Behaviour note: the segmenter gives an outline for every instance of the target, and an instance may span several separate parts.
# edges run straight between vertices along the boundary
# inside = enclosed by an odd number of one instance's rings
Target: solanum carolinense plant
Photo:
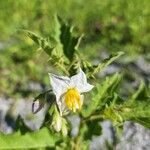
[[[73,33],[73,28],[67,24],[60,18],[55,16],[56,25],[54,34],[47,38],[44,38],[32,32],[25,30],[21,30],[39,46],[41,50],[48,54],[48,62],[52,71],[47,73],[47,75],[50,80],[49,89],[42,93],[38,93],[33,102],[32,109],[33,114],[38,113],[45,105],[49,104],[49,108],[41,129],[35,132],[27,132],[24,136],[20,130],[26,130],[21,119],[18,119],[18,125],[17,132],[8,136],[0,136],[3,142],[0,144],[0,148],[5,148],[9,149],[13,148],[17,149],[30,148],[44,148],[69,149],[80,150],[89,149],[89,145],[91,140],[94,135],[97,136],[101,135],[101,129],[100,122],[107,120],[111,120],[113,125],[116,130],[117,136],[121,135],[123,127],[124,121],[132,121],[137,122],[150,129],[150,104],[149,106],[150,98],[145,85],[142,81],[137,91],[130,97],[124,97],[119,94],[118,86],[122,78],[122,73],[120,72],[105,78],[100,82],[97,74],[100,72],[111,63],[124,54],[122,51],[111,55],[100,63],[95,64],[84,58],[86,58],[80,51],[78,47],[83,36],[76,37]],[[73,125],[72,127],[68,118],[75,114],[80,120],[77,134],[72,136]]]

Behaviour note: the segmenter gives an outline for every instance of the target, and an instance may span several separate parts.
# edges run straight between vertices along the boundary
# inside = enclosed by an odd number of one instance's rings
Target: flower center
[[[75,88],[72,88],[68,89],[65,95],[65,102],[68,108],[74,112],[76,112],[76,109],[80,109],[82,105],[80,98],[80,95],[77,89]]]

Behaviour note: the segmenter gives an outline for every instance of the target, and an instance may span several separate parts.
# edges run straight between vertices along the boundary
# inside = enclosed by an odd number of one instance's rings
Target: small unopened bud
[[[43,107],[44,106],[43,103],[42,104],[38,98],[37,100],[33,101],[32,106],[32,113],[35,114],[40,111]]]
[[[63,136],[66,136],[68,133],[67,123],[65,119],[63,117],[62,122],[62,130],[61,131]]]
[[[61,118],[57,118],[53,121],[52,125],[53,127],[56,132],[60,132],[62,127],[62,122]]]
[[[51,91],[53,90],[49,90],[47,91],[46,91],[38,95],[34,100],[32,106],[32,113],[35,114],[41,110],[44,106],[45,104],[49,104],[52,105],[55,100],[55,96],[53,92]]]
[[[53,116],[52,126],[56,132],[60,132],[62,128],[62,118],[59,113],[59,111],[58,111],[56,106],[55,105]]]

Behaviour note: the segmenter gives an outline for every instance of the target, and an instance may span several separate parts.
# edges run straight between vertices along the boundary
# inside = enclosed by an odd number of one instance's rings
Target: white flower
[[[85,73],[80,69],[78,74],[75,75],[70,78],[68,77],[62,76],[58,76],[53,74],[49,74],[50,78],[50,81],[52,88],[53,91],[56,96],[56,101],[60,110],[61,115],[62,113],[66,108],[74,112],[76,112],[77,109],[81,109],[81,107],[83,103],[83,97],[82,93],[90,91],[93,87],[93,85],[90,85],[87,81]]]

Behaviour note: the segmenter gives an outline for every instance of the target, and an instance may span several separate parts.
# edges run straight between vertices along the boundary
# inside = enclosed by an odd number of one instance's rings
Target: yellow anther
[[[76,112],[76,109],[80,109],[82,104],[81,103],[80,95],[77,89],[75,88],[72,88],[68,89],[65,95],[65,102],[68,108],[74,112]]]

